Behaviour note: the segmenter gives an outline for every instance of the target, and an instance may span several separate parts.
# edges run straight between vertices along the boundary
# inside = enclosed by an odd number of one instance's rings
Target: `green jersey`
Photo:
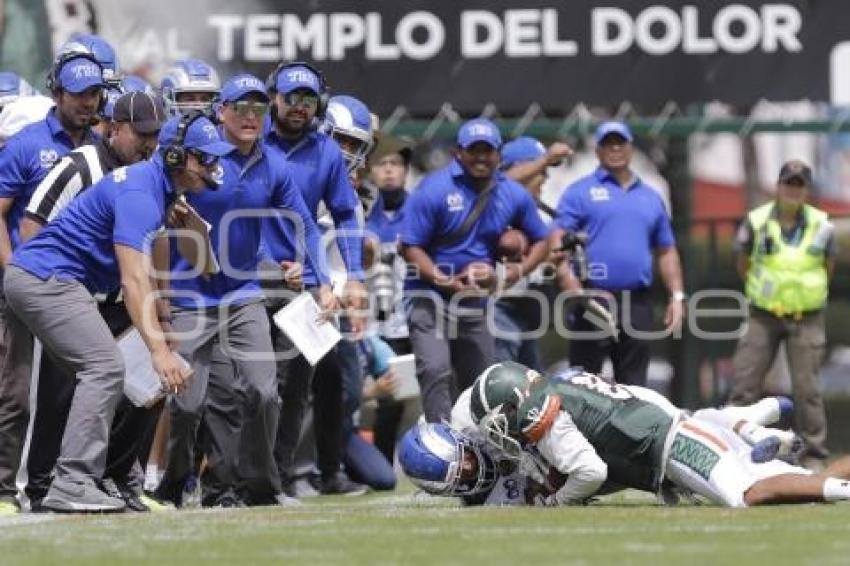
[[[539,394],[557,396],[560,400],[560,409],[568,413],[576,426],[608,467],[608,481],[624,486],[642,490],[654,491],[658,489],[662,475],[664,446],[669,432],[673,424],[673,418],[668,413],[652,403],[639,399],[625,388],[607,382],[592,374],[580,374],[567,381],[549,381],[527,400],[542,399]],[[526,411],[519,411],[523,415],[533,416],[533,405]]]

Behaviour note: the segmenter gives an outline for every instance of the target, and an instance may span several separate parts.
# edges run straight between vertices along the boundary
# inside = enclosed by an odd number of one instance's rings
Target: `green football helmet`
[[[497,407],[506,404],[511,404],[517,407],[526,399],[529,394],[532,382],[542,377],[539,373],[521,364],[513,362],[501,362],[490,366],[477,378],[472,387],[470,402],[470,410],[474,422],[478,425],[485,415]]]
[[[480,375],[473,384],[470,399],[470,411],[473,419],[488,442],[505,455],[512,458],[519,458],[522,450],[522,442],[538,440],[545,430],[541,427],[550,425],[560,407],[559,399],[547,393],[545,386],[548,381],[540,373],[521,364],[510,362],[502,362],[491,366]]]

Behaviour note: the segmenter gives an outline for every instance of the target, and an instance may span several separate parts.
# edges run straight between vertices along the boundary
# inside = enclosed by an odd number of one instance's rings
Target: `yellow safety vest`
[[[825,261],[825,249],[833,229],[826,213],[806,204],[802,211],[805,221],[804,231],[798,244],[790,245],[783,239],[780,225],[773,213],[775,202],[770,202],[751,211],[748,216],[754,235],[750,268],[747,275],[745,288],[746,294],[754,306],[772,312],[778,316],[793,316],[823,308],[826,302],[828,293],[828,278]],[[767,245],[768,238],[772,242]]]

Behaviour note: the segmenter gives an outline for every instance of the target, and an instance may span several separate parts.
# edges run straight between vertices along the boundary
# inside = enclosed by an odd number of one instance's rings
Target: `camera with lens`
[[[379,321],[383,321],[387,319],[393,311],[395,301],[397,298],[397,277],[395,265],[397,254],[389,251],[385,251],[380,254],[379,261],[374,268],[374,276],[371,283],[372,291],[376,299],[377,307],[377,311],[376,316]]]

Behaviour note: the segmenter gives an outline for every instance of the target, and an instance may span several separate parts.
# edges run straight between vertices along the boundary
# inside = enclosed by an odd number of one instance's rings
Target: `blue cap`
[[[485,142],[497,149],[502,146],[502,140],[500,132],[497,126],[490,120],[480,118],[468,121],[462,125],[458,133],[457,139],[457,143],[461,148],[465,149],[477,142]]]
[[[80,93],[94,86],[103,87],[107,86],[103,79],[103,71],[101,66],[89,58],[83,57],[78,57],[70,60],[62,65],[60,71],[58,78],[58,84],[63,90],[73,93]]]
[[[223,141],[215,125],[207,118],[202,116],[193,120],[185,134],[183,142],[183,147],[194,149],[207,154],[222,157],[236,148],[231,144]],[[160,147],[170,146],[175,140],[181,117],[176,117],[171,119],[162,126],[158,140]]]
[[[256,94],[261,96],[264,100],[268,101],[269,99],[264,83],[255,76],[248,74],[241,74],[233,77],[226,81],[221,90],[220,97],[220,102],[234,102],[244,97],[249,94]]]
[[[605,137],[612,134],[616,134],[622,137],[629,142],[633,142],[633,136],[629,128],[625,123],[617,121],[606,121],[599,125],[595,133],[595,140],[598,145]]]
[[[276,90],[282,94],[286,94],[298,89],[308,89],[319,95],[322,91],[320,78],[312,70],[304,66],[297,65],[295,66],[287,67],[280,71],[277,77],[276,86]]]
[[[518,163],[533,161],[543,157],[546,153],[546,148],[541,142],[532,137],[524,136],[505,143],[501,150],[501,162],[503,168],[508,168]]]

